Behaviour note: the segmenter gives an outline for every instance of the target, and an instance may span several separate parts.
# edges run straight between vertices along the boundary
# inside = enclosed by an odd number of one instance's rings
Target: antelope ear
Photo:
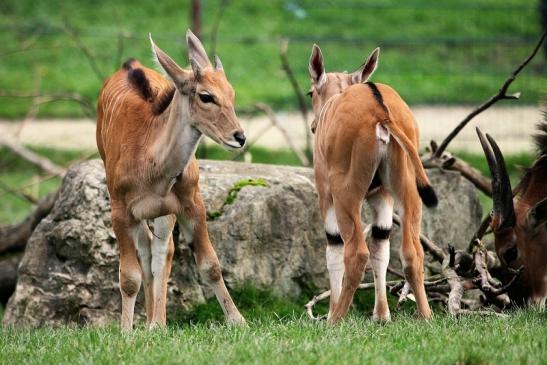
[[[380,50],[378,46],[369,56],[366,61],[362,64],[358,70],[352,73],[352,81],[354,84],[359,83],[364,83],[368,81],[368,80],[375,71],[377,67]]]
[[[313,82],[317,87],[321,87],[326,81],[326,77],[324,65],[323,56],[321,50],[318,45],[314,44],[313,47],[309,62],[309,73],[311,78]]]
[[[547,223],[547,197],[534,205],[527,213],[526,222],[529,227],[534,228],[538,227],[543,224]]]
[[[211,63],[201,42],[194,34],[189,28],[186,34],[186,38],[188,50],[188,55],[190,63],[194,63],[201,68],[212,67]]]
[[[149,34],[149,38],[151,45],[155,61],[166,73],[175,83],[178,87],[182,85],[188,80],[188,72],[182,69],[177,63],[155,44],[150,33]]]

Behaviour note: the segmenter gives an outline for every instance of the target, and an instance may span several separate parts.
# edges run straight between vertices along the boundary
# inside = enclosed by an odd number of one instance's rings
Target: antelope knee
[[[142,279],[140,273],[135,271],[129,272],[120,271],[120,288],[123,293],[130,297],[136,296],[140,289]]]
[[[207,281],[211,283],[214,282],[221,280],[222,276],[221,268],[219,263],[218,261],[216,262],[205,262],[199,265],[199,270],[202,277]]]

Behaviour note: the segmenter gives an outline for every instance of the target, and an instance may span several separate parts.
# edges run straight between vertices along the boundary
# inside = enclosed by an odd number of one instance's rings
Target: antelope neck
[[[160,124],[162,126],[157,138],[153,144],[152,156],[159,167],[162,175],[170,177],[175,177],[183,171],[194,154],[196,150],[202,135],[192,124],[190,114],[189,97],[176,90],[171,104],[160,118],[164,118]]]

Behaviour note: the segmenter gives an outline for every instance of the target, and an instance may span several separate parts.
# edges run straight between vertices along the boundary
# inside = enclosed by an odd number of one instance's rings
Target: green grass
[[[347,318],[339,325],[332,327],[323,322],[312,322],[303,314],[302,301],[281,298],[259,290],[247,289],[243,292],[235,292],[234,297],[249,324],[244,327],[231,327],[223,324],[219,306],[214,299],[202,305],[185,317],[172,318],[167,328],[147,331],[140,322],[130,336],[121,334],[117,325],[111,325],[103,328],[75,327],[28,329],[16,329],[0,328],[0,364],[173,364],[360,364],[365,363],[390,364],[544,364],[547,356],[546,312],[535,309],[511,313],[508,318],[470,316],[456,319],[437,311],[432,321],[426,322],[415,319],[409,309],[393,312],[393,323],[382,325],[371,322],[369,313],[358,308],[352,310]]]
[[[296,76],[305,89],[308,84],[307,66],[311,45],[318,41],[324,52],[327,70],[350,71],[357,68],[375,46],[382,46],[380,65],[373,80],[392,84],[409,103],[478,103],[496,91],[510,71],[525,58],[540,32],[539,14],[536,0],[450,0],[437,4],[424,0],[410,0],[402,4],[395,0],[357,2],[296,0],[253,1],[231,1],[220,25],[217,50],[221,57],[228,76],[237,92],[237,107],[248,110],[257,101],[267,102],[276,108],[293,109],[297,107],[292,89],[280,66],[277,41],[283,37],[291,40],[288,55]],[[188,1],[170,0],[163,1],[143,0],[136,3],[128,0],[113,1],[5,0],[0,3],[0,81],[0,89],[14,93],[31,92],[36,88],[45,93],[62,91],[80,93],[95,102],[102,81],[93,72],[87,59],[63,30],[64,18],[69,18],[84,44],[94,56],[102,75],[110,75],[127,57],[138,57],[147,67],[152,65],[147,35],[151,31],[157,44],[185,66],[184,32],[188,26]],[[540,53],[520,76],[510,89],[523,92],[521,103],[536,104],[545,88],[545,62]],[[61,101],[42,105],[38,116],[83,116],[78,104]],[[26,112],[31,100],[0,97],[0,117],[22,117]],[[206,48],[210,48],[210,34],[218,9],[219,0],[203,0],[203,37]],[[119,47],[118,36],[124,32],[123,47]],[[298,16],[298,7],[305,11],[303,19]]]

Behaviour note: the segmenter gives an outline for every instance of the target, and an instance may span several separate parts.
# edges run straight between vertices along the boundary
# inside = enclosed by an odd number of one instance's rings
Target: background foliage
[[[374,80],[393,85],[409,103],[476,103],[494,92],[511,69],[523,59],[540,34],[538,2],[534,0],[450,0],[439,2],[410,0],[403,3],[393,0],[358,1],[294,0],[254,1],[229,1],[219,28],[217,48],[229,77],[238,93],[237,105],[241,109],[247,109],[257,101],[267,102],[275,108],[294,109],[297,105],[291,87],[280,67],[278,52],[279,38],[290,39],[289,58],[301,85],[308,85],[307,64],[312,43],[318,42],[325,53],[327,70],[350,70],[356,69],[375,46],[382,46],[380,65]],[[128,1],[3,0],[0,4],[0,89],[12,92],[29,92],[38,87],[41,92],[74,91],[82,94],[95,102],[102,80],[95,75],[86,58],[65,30],[67,22],[73,28],[81,42],[95,58],[102,76],[110,75],[127,57],[138,57],[147,67],[152,65],[147,34],[151,31],[156,42],[182,64],[186,64],[184,34],[189,25],[189,1],[175,0],[156,1],[152,0]],[[521,103],[536,104],[545,88],[545,58],[539,56],[514,84],[513,89],[524,91]],[[219,11],[220,0],[203,0],[203,39],[206,47],[211,47],[211,30]],[[58,102],[41,107],[40,116],[84,116],[76,103]],[[19,117],[24,115],[30,101],[24,99],[0,98],[0,117]]]

